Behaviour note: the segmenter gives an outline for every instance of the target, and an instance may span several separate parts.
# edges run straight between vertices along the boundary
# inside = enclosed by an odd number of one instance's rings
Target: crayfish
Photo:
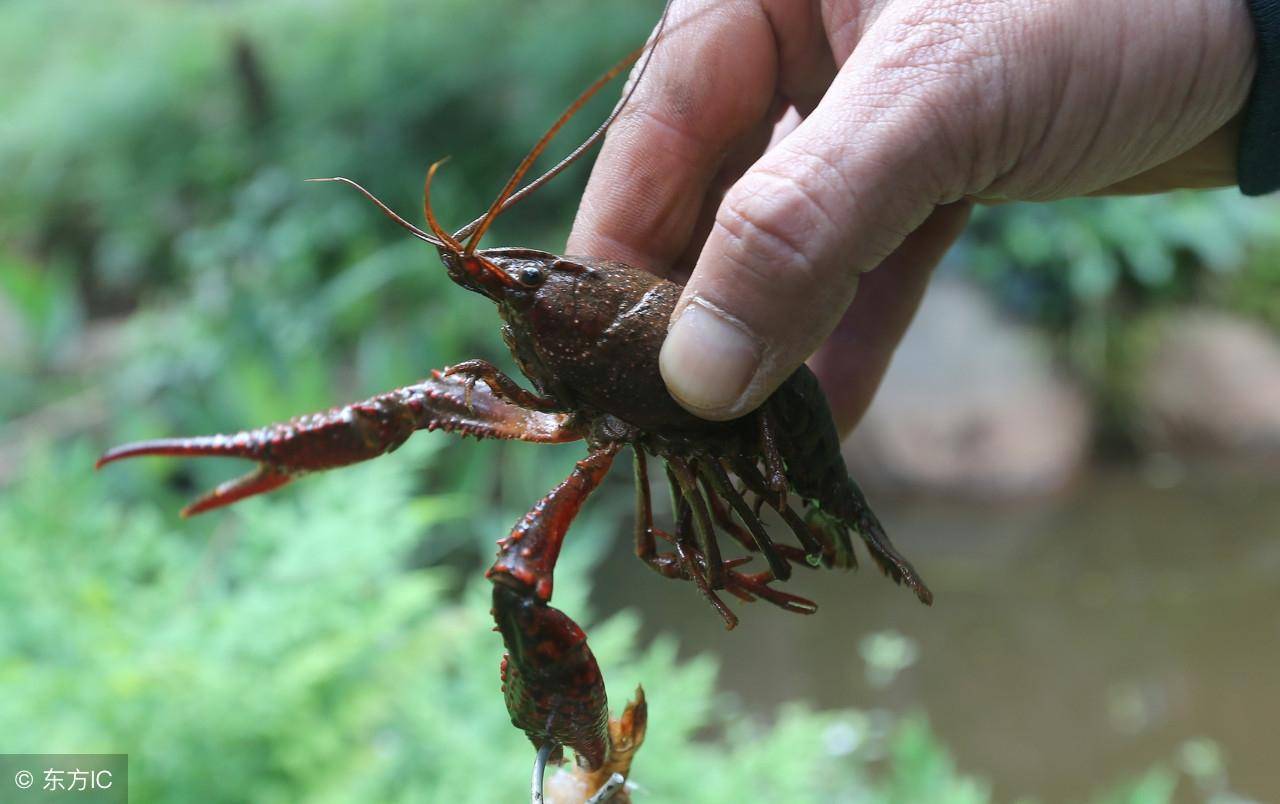
[[[851,535],[856,531],[881,569],[928,604],[933,597],[912,567],[894,548],[843,463],[836,427],[816,377],[802,365],[760,408],[734,421],[710,422],[690,414],[667,393],[659,372],[658,356],[681,286],[617,261],[560,255],[524,248],[478,248],[496,216],[560,171],[600,138],[633,94],[648,60],[603,125],[562,162],[517,192],[516,188],[555,134],[588,99],[645,51],[640,47],[584,91],[524,158],[486,214],[452,235],[440,226],[430,204],[430,187],[440,161],[428,170],[423,196],[427,231],[407,222],[357,183],[346,178],[318,179],[351,185],[417,238],[436,248],[452,282],[493,301],[503,322],[502,336],[533,391],[489,363],[472,359],[433,373],[428,379],[350,405],[237,434],[152,440],[115,447],[97,465],[140,455],[227,456],[256,460],[257,470],[221,485],[184,509],[185,517],[281,487],[302,475],[370,459],[394,451],[416,430],[441,430],[470,436],[544,443],[585,442],[588,452],[568,477],[534,505],[503,540],[487,576],[493,582],[493,613],[506,648],[500,673],[510,719],[539,749],[534,775],[535,800],[540,798],[542,768],[568,745],[576,753],[580,785],[600,801],[624,780],[646,731],[647,712],[642,689],[619,718],[610,720],[602,676],[581,627],[551,604],[555,564],[567,531],[586,498],[597,488],[624,447],[631,447],[636,485],[635,552],[661,577],[691,582],[731,629],[738,621],[721,596],[766,601],[794,613],[812,614],[815,603],[774,587],[791,576],[793,566],[856,567]],[[660,458],[676,512],[671,533],[654,526],[648,457]],[[776,542],[760,518],[765,505],[778,515],[798,544]],[[768,567],[747,572],[748,557],[726,558],[720,548],[722,534]]]

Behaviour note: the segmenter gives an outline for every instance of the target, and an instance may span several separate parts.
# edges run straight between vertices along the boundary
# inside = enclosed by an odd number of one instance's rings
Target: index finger
[[[655,47],[646,73],[629,104],[610,129],[589,180],[568,242],[567,253],[617,259],[656,272],[661,272],[686,248],[708,189],[722,161],[732,145],[766,118],[776,92],[777,48],[770,21],[757,0],[717,0],[710,6],[700,0],[672,0],[666,30]]]

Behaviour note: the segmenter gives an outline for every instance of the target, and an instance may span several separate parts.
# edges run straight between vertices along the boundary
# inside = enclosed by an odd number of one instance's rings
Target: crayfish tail
[[[862,537],[872,557],[884,573],[896,582],[910,588],[920,601],[926,605],[933,605],[933,595],[909,561],[899,553],[889,540],[878,520],[864,502],[861,515],[857,519],[857,529]]]
[[[786,467],[791,489],[804,498],[811,511],[815,506],[822,510],[815,520],[811,514],[809,523],[824,543],[824,559],[837,566],[852,566],[854,559],[847,531],[856,530],[878,566],[895,582],[908,586],[923,603],[930,606],[934,597],[909,562],[897,552],[855,481],[850,477],[841,452],[840,439],[824,395],[815,375],[802,364],[770,398],[768,404],[781,432],[777,442]]]
[[[581,767],[575,768],[573,774],[581,783],[579,788],[588,792],[601,790],[615,777],[626,779],[630,774],[634,757],[642,746],[646,735],[648,711],[643,687],[637,686],[634,700],[628,702],[621,716],[609,720],[610,749],[604,764],[596,770],[587,770]],[[624,788],[608,800],[614,802],[630,801]]]
[[[613,750],[617,756],[625,753],[627,762],[626,768],[617,768],[613,770],[625,773],[629,770],[630,760],[643,744],[647,730],[647,702],[643,687],[638,684],[634,699],[627,703],[620,718],[610,720],[610,731]]]

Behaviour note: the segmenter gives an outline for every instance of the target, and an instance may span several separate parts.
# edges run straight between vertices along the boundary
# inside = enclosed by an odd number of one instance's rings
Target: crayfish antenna
[[[303,181],[315,183],[340,183],[353,187],[375,205],[389,218],[410,232],[419,239],[437,247],[444,245],[442,241],[409,222],[392,210],[371,192],[355,181],[344,177],[329,177],[325,178],[310,178]]]
[[[423,205],[424,217],[435,237],[442,242],[442,247],[446,247],[455,253],[461,253],[464,249],[463,245],[442,228],[435,216],[430,200],[430,192],[433,179],[438,169],[451,158],[447,156],[436,161],[430,165],[424,181],[423,198]]]
[[[544,134],[522,161],[485,214],[470,223],[453,235],[457,240],[467,239],[465,254],[472,255],[478,247],[480,241],[498,215],[548,181],[574,162],[604,136],[630,100],[651,62],[653,53],[662,37],[670,11],[671,1],[667,0],[652,40],[633,51],[599,78],[578,96]],[[621,99],[601,126],[567,156],[541,176],[517,191],[519,183],[560,130],[597,92],[645,54],[647,49],[647,55]]]

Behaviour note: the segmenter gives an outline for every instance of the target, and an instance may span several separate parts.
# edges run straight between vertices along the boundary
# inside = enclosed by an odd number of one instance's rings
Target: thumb
[[[963,196],[963,171],[953,169],[958,148],[952,125],[940,121],[939,109],[965,108],[966,79],[948,80],[939,70],[940,55],[935,53],[919,71],[904,57],[863,55],[886,52],[865,39],[846,63],[817,108],[796,130],[758,161],[726,194],[711,232],[674,314],[659,358],[663,377],[674,399],[703,418],[722,420],[741,416],[761,404],[830,334],[853,299],[859,275],[879,264],[940,205]]]

